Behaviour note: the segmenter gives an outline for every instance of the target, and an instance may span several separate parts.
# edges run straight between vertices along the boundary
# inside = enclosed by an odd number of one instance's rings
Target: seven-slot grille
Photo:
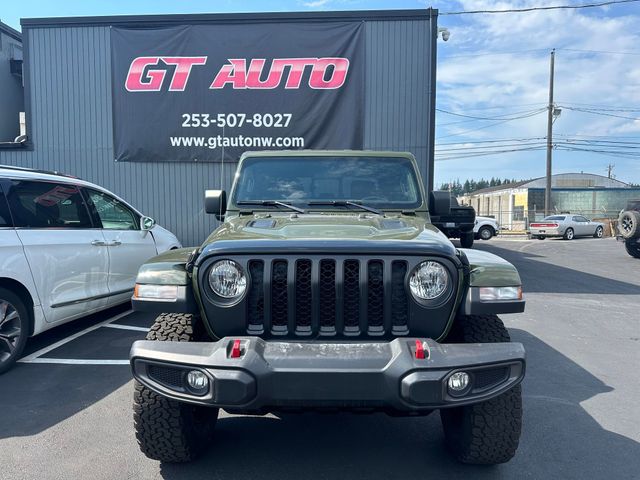
[[[248,333],[258,335],[264,334],[298,336],[359,336],[408,335],[409,308],[405,282],[408,267],[406,260],[392,259],[359,259],[299,258],[266,260],[251,259],[246,263],[250,281],[246,300]]]

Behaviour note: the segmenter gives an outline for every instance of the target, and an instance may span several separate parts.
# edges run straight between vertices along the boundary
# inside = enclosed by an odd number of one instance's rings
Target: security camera
[[[439,28],[438,29],[438,33],[440,33],[442,34],[442,38],[445,42],[449,40],[450,36],[450,32],[447,28],[441,27]]]

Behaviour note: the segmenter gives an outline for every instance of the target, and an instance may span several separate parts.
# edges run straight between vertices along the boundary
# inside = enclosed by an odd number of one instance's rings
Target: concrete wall
[[[23,21],[26,48],[27,126],[33,150],[0,151],[0,163],[62,171],[102,185],[126,199],[140,210],[177,234],[185,245],[198,245],[216,225],[215,218],[204,214],[202,199],[206,188],[230,188],[236,164],[212,164],[156,163],[114,163],[113,149],[111,89],[110,28],[112,24],[124,25],[141,19],[112,17],[87,19],[59,19]],[[433,129],[435,86],[435,20],[426,9],[413,14],[394,18],[367,16],[362,18],[366,25],[365,148],[409,151],[415,154],[427,186],[433,148]],[[155,22],[158,26],[168,22],[173,24],[188,17],[202,23],[216,16],[168,16]]]

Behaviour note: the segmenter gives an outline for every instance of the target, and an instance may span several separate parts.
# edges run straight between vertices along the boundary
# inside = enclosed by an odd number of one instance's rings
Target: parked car
[[[475,239],[489,240],[499,232],[499,225],[495,218],[490,217],[476,216],[475,224],[474,229]]]
[[[589,236],[597,238],[602,238],[604,230],[604,224],[598,222],[594,222],[581,215],[564,214],[562,215],[554,215],[546,217],[540,222],[532,222],[530,225],[530,236],[542,240],[549,237],[561,237],[567,240],[571,240],[579,236]]]
[[[6,371],[19,357],[29,336],[36,335],[55,326],[127,301],[131,298],[138,269],[143,262],[157,254],[182,246],[176,237],[112,193],[97,185],[67,176],[27,169],[0,166],[0,373]]]
[[[640,258],[640,199],[628,200],[626,209],[621,212],[618,221],[618,233],[615,237],[619,237],[624,241],[626,250],[629,255],[635,258]]]
[[[509,332],[497,315],[524,311],[521,280],[514,266],[492,253],[456,248],[431,222],[422,180],[414,158],[410,153],[346,151],[250,151],[241,157],[229,199],[223,190],[208,190],[205,196],[205,210],[225,220],[199,248],[178,250],[155,257],[140,268],[133,302],[134,309],[158,314],[145,340],[133,343],[130,359],[135,382],[134,413],[137,441],[144,455],[165,462],[189,462],[208,449],[220,408],[239,415],[312,410],[370,412],[381,411],[405,416],[425,415],[439,409],[447,444],[457,459],[465,463],[494,464],[510,461],[518,446],[522,420],[521,381],[525,373],[525,351],[521,343],[510,342]],[[449,214],[448,198],[441,213]]]

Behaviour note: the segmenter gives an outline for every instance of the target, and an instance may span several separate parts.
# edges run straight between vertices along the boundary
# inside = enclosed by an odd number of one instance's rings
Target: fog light
[[[196,391],[200,391],[204,390],[208,388],[209,381],[206,375],[202,372],[198,370],[193,370],[188,372],[187,378],[187,382],[190,388]]]
[[[456,372],[449,377],[448,382],[448,386],[450,393],[454,396],[460,395],[465,393],[470,383],[470,377],[468,373],[464,372]]]

